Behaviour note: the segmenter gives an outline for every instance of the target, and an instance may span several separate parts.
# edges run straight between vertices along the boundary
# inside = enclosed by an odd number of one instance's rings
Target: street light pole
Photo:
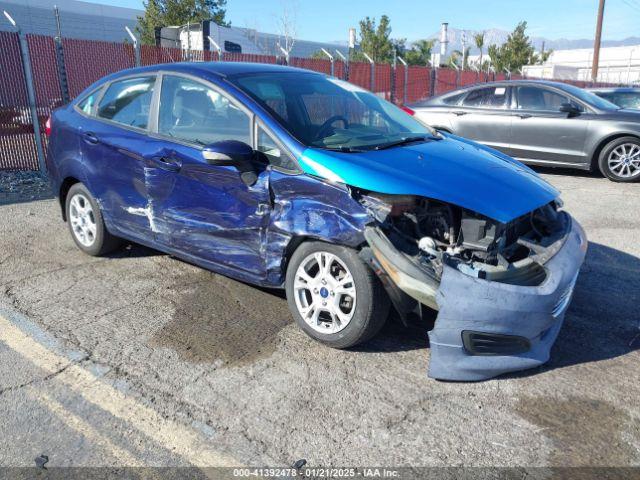
[[[601,41],[603,18],[604,8],[605,4],[605,0],[599,0],[599,4],[597,21],[595,38],[594,45],[594,52],[593,59],[591,76],[593,82],[597,81],[599,62],[599,58]]]

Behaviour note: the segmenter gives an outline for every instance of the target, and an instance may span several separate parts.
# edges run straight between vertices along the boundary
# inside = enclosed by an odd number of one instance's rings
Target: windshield
[[[233,83],[253,98],[274,116],[284,128],[302,143],[308,146],[349,152],[381,148],[406,143],[424,141],[436,136],[435,132],[417,121],[399,108],[369,92],[347,82],[330,77],[300,72],[292,73],[280,74],[255,74],[238,76],[232,79]]]
[[[620,108],[612,103],[598,96],[593,93],[578,87],[571,85],[563,85],[563,89],[580,100],[597,108],[607,110],[617,110]]]
[[[607,100],[622,108],[640,109],[640,92],[600,92],[596,95]]]

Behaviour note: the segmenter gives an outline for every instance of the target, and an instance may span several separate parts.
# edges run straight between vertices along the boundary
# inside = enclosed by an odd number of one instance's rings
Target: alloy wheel
[[[71,199],[69,205],[69,220],[71,224],[73,233],[78,242],[84,246],[89,247],[95,242],[97,229],[94,212],[90,202],[87,197],[80,193],[76,193]]]
[[[354,279],[346,264],[337,256],[325,251],[319,251],[311,254],[302,261],[295,274],[294,287],[295,301],[298,311],[306,323],[314,330],[320,333],[327,334],[337,333],[345,328],[353,317],[356,307],[356,291]]]
[[[609,169],[615,175],[622,178],[631,178],[640,175],[640,145],[633,143],[625,143],[618,146],[611,151],[607,160]]]

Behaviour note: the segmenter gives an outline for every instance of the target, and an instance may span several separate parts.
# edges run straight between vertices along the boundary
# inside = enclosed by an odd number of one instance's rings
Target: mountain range
[[[542,37],[531,36],[530,39],[536,50],[541,50],[544,43],[545,50],[551,49],[556,50],[592,48],[594,43],[593,39],[550,39]],[[467,41],[467,46],[471,47],[470,54],[474,55],[480,52],[475,46],[473,39],[474,34],[479,33],[479,31],[469,30],[465,30],[449,27],[448,32],[449,43],[448,52],[455,50],[462,50],[462,40],[463,32],[465,32]],[[504,43],[511,32],[499,29],[486,29],[485,32],[484,52],[486,53],[488,46],[492,44],[500,45]],[[602,46],[606,47],[640,45],[640,37],[629,37],[619,40],[602,40]],[[436,39],[436,46],[434,52],[439,51],[439,41],[440,33],[436,32],[425,37],[428,39]],[[411,39],[406,42],[408,48],[419,39]],[[345,42],[331,42],[338,44],[345,44]]]
[[[560,50],[571,49],[592,48],[594,43],[593,39],[549,39],[542,37],[531,36],[530,39],[536,50],[541,50],[543,43],[545,50]],[[475,54],[479,53],[473,40],[474,35],[478,31],[468,30],[464,30],[449,27],[448,31],[449,45],[448,50],[462,50],[462,40],[463,32],[465,32],[467,41],[467,46],[471,46],[471,54]],[[498,29],[486,29],[485,34],[484,51],[486,52],[487,47],[492,44],[500,45],[506,41],[508,36],[511,32]],[[640,37],[629,37],[621,40],[602,40],[602,46],[605,47],[636,45],[640,45]],[[440,34],[437,32],[427,37],[429,39],[439,39]],[[411,41],[406,43],[410,45]]]

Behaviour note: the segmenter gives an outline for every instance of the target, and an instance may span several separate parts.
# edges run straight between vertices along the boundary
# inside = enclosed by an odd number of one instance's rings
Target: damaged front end
[[[507,372],[535,367],[548,361],[550,350],[560,329],[587,246],[587,240],[581,227],[554,201],[506,223],[499,222],[460,207],[418,196],[365,193],[357,198],[376,220],[364,229],[368,247],[361,253],[381,278],[402,318],[406,320],[411,313],[421,314],[423,305],[439,311],[434,327],[429,333],[431,353],[429,376],[449,380],[481,380]]]

